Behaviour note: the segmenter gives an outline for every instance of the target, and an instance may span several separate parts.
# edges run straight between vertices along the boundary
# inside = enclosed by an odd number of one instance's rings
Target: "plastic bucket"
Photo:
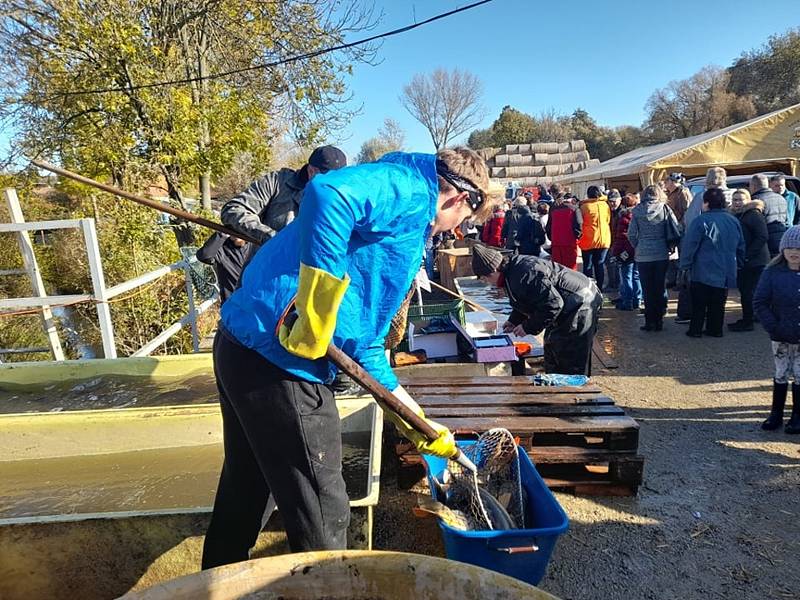
[[[149,589],[122,596],[126,600],[223,600],[250,598],[262,600],[395,600],[433,599],[438,600],[557,600],[554,596],[509,577],[473,566],[421,555],[392,552],[331,551],[293,554],[239,563],[205,571],[171,581]]]
[[[460,531],[440,521],[447,558],[493,570],[535,585],[543,578],[558,537],[568,529],[568,518],[563,509],[547,487],[524,450],[519,448],[521,482],[527,495],[526,518],[533,524],[529,529]],[[432,482],[432,476],[440,482],[447,465],[446,459],[424,455],[431,490],[438,488]],[[459,446],[468,446],[474,442],[458,441]],[[444,498],[437,497],[433,490],[435,499],[443,502]]]

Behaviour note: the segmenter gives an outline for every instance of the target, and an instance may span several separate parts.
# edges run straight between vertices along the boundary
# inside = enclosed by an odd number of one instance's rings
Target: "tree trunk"
[[[211,212],[211,175],[208,171],[200,175],[199,184],[201,195],[201,200],[202,208],[207,211]]]

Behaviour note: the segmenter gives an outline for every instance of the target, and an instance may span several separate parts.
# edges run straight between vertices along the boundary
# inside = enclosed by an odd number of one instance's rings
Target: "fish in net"
[[[512,434],[507,429],[497,428],[483,433],[474,444],[462,446],[461,451],[477,466],[477,471],[473,472],[452,461],[448,462],[447,478],[443,487],[447,506],[464,514],[471,530],[498,530],[525,527],[524,498],[521,480],[517,445]]]

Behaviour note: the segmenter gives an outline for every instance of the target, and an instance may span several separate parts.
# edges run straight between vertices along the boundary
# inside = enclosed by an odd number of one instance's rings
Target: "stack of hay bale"
[[[505,185],[512,183],[527,187],[541,184],[547,184],[559,181],[568,176],[600,163],[599,159],[591,159],[584,140],[572,140],[567,142],[557,142],[507,145],[503,148],[487,148],[478,151],[490,169],[490,177],[495,181]]]

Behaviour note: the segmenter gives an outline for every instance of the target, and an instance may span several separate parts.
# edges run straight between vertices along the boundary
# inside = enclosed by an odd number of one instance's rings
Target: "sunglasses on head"
[[[440,176],[459,192],[468,194],[467,202],[473,212],[477,211],[483,204],[485,200],[483,192],[469,180],[454,173],[449,169],[443,161],[436,159],[436,173]]]

